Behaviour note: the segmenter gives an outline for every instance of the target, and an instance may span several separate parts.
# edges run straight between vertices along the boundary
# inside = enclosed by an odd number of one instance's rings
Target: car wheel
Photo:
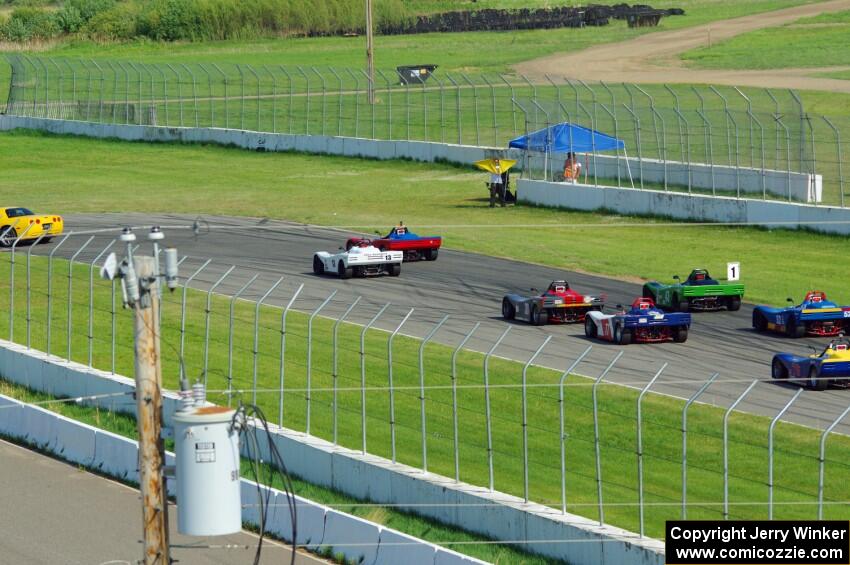
[[[772,363],[771,377],[774,379],[781,380],[788,378],[788,372],[786,367],[782,363],[779,359],[774,359]]]
[[[437,258],[439,253],[439,249],[433,249],[431,250],[430,250],[428,255],[427,260],[431,261],[435,261]]]
[[[544,310],[538,307],[539,306],[534,306],[531,317],[533,325],[542,326],[548,324],[548,313]]]
[[[736,311],[740,310],[741,304],[741,298],[736,296],[728,298],[727,307],[729,311]]]
[[[820,377],[818,369],[816,366],[811,366],[809,372],[809,386],[814,390],[822,391],[826,389],[828,383],[828,379]]]
[[[681,343],[687,341],[688,335],[688,328],[684,326],[680,326],[673,329],[673,336],[674,342]]]
[[[630,330],[626,329],[621,325],[615,326],[614,335],[614,342],[623,345],[627,345],[631,343],[631,339],[632,335]]]
[[[806,327],[804,323],[799,323],[790,319],[786,327],[786,333],[788,337],[795,338],[801,338],[805,336],[806,332]]]
[[[507,320],[511,320],[515,318],[515,313],[516,315],[515,309],[513,305],[508,298],[504,298],[502,304],[502,314],[503,318]]]
[[[322,261],[318,256],[314,256],[313,263],[313,270],[314,274],[319,275],[324,274],[324,265]]]
[[[585,316],[585,336],[589,338],[596,338],[597,334],[597,328],[595,323],[590,316]]]
[[[41,239],[40,244],[46,244],[51,242],[53,238],[51,237],[45,237]]]
[[[397,263],[395,264],[390,265],[389,275],[395,277],[399,276],[401,271],[401,264]]]
[[[767,321],[763,313],[759,312],[754,312],[753,317],[753,326],[756,330],[761,332],[766,331],[767,327]]]
[[[346,268],[344,261],[340,260],[338,264],[338,274],[340,278],[344,279],[348,279],[352,277],[353,273],[353,268]]]
[[[13,226],[7,226],[0,230],[0,247],[7,248],[11,247],[14,243],[17,238],[17,233]]]

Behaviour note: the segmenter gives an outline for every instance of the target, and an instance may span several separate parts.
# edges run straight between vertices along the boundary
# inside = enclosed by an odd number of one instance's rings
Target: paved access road
[[[545,288],[552,279],[566,278],[575,289],[589,293],[607,293],[609,305],[628,304],[642,291],[639,284],[469,253],[442,250],[436,262],[404,263],[401,276],[346,280],[312,275],[312,253],[318,250],[335,250],[347,240],[348,232],[263,219],[206,217],[200,234],[167,226],[190,225],[195,218],[183,216],[127,214],[123,215],[73,215],[66,218],[67,229],[80,230],[158,223],[165,227],[168,244],[176,246],[181,256],[189,256],[181,268],[181,277],[187,277],[209,257],[214,261],[194,279],[191,286],[206,290],[231,265],[239,266],[216,290],[231,295],[256,273],[260,277],[242,296],[256,300],[282,275],[286,280],[266,301],[271,304],[284,305],[301,282],[305,287],[294,308],[312,311],[335,289],[339,293],[322,313],[336,318],[360,294],[364,298],[349,319],[361,323],[370,319],[384,302],[393,305],[376,323],[376,328],[393,329],[411,306],[416,311],[401,331],[421,337],[446,314],[451,317],[433,339],[454,346],[478,321],[482,324],[467,346],[478,351],[487,351],[508,325],[500,316],[500,299],[507,291],[525,291],[531,286]],[[670,364],[653,389],[687,399],[714,371],[722,375],[699,400],[727,407],[753,379],[769,379],[771,358],[775,351],[808,352],[807,345],[822,345],[823,339],[790,340],[781,336],[754,333],[751,329],[751,306],[746,304],[737,312],[696,313],[687,344],[627,345],[625,354],[607,380],[642,387],[666,361]],[[590,344],[594,348],[577,371],[595,377],[622,347],[584,338],[582,325],[552,325],[540,328],[517,322],[496,355],[525,361],[549,334],[556,336],[538,359],[539,364],[562,370]],[[850,404],[850,390],[833,389],[822,392],[806,391],[790,409],[785,419],[823,428]],[[796,390],[795,386],[766,382],[759,384],[740,408],[765,415],[775,415]],[[77,260],[89,261],[118,231],[98,236]],[[68,258],[84,240],[73,236],[56,253]],[[48,253],[57,242],[37,247],[35,253]],[[850,432],[850,422],[837,430]],[[137,229],[141,241],[145,232]]]
[[[142,557],[141,534],[141,509],[138,490],[88,472],[68,464],[0,440],[0,494],[3,500],[3,510],[0,514],[0,562],[20,565],[39,564],[132,565]],[[193,545],[197,547],[173,547],[171,556],[183,565],[246,564],[253,563],[258,537],[250,532],[205,538],[176,535],[176,508],[172,505],[170,509],[171,545]],[[289,563],[290,549],[274,540],[265,540],[261,564]],[[300,565],[324,564],[329,562],[299,552],[295,562]],[[215,549],[203,548],[211,545],[219,547]]]

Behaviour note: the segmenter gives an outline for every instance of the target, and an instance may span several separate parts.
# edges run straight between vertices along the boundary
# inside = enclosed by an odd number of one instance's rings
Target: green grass
[[[832,259],[843,254],[847,238],[780,230],[772,231],[751,228],[707,227],[680,224],[669,227],[653,227],[654,220],[519,206],[502,209],[488,209],[483,173],[446,165],[391,161],[368,161],[337,157],[253,152],[212,146],[161,145],[85,139],[21,132],[0,134],[0,153],[6,194],[26,195],[26,206],[66,214],[77,212],[167,212],[192,214],[219,214],[224,210],[233,215],[271,217],[323,225],[359,226],[364,231],[386,228],[402,219],[415,230],[442,234],[448,247],[634,280],[653,279],[668,280],[673,273],[687,273],[697,264],[718,272],[728,260],[741,260],[749,301],[781,304],[787,296],[799,297],[807,288],[822,288],[837,302],[850,302],[842,265]],[[787,269],[788,258],[793,257],[795,269]],[[658,249],[669,249],[677,252],[660,254]]]
[[[606,522],[634,531],[638,528],[634,445],[636,390],[604,384],[599,389],[599,418]],[[652,393],[644,399],[644,441],[646,524],[648,536],[663,537],[664,521],[680,516],[680,434],[682,401]],[[276,421],[280,401],[284,406],[283,426],[306,430],[306,314],[291,312],[287,324],[285,367],[286,391],[282,401],[277,393],[280,361],[280,310],[263,306],[259,314],[258,375],[258,404]],[[528,374],[530,500],[557,507],[560,501],[558,411],[558,372],[533,367]],[[521,397],[517,384],[523,365],[505,360],[492,360],[490,371],[495,488],[511,494],[522,496]],[[784,423],[776,431],[776,519],[814,518],[816,508],[818,431]],[[568,511],[593,519],[597,518],[591,393],[588,379],[570,376],[565,393]],[[722,485],[720,424],[724,410],[706,405],[694,405],[689,413],[689,518],[716,519],[721,518]],[[736,413],[730,427],[732,518],[763,519],[766,515],[766,458],[767,418]],[[481,353],[462,351],[457,360],[460,479],[465,482],[486,486],[488,477]],[[447,476],[454,475],[449,346],[428,344],[425,357],[428,470]],[[398,461],[417,467],[421,465],[421,434],[419,404],[418,340],[398,336],[392,345]],[[366,337],[366,432],[369,452],[388,459],[391,455],[386,353],[388,333],[371,330]],[[338,354],[339,444],[354,449],[361,449],[359,325],[342,324],[339,331]],[[311,434],[332,439],[332,320],[318,318],[313,326]],[[254,304],[239,302],[235,309],[233,371],[233,389],[246,400],[252,397]],[[223,403],[229,370],[227,316],[229,299],[213,298],[208,380],[211,400]],[[192,381],[203,374],[204,292],[187,292],[185,368]],[[178,368],[175,347],[179,340],[180,292],[164,297],[162,339],[164,385],[173,390],[177,385]],[[98,280],[95,284],[93,358],[95,367],[110,367],[110,285]],[[76,330],[72,336],[72,359],[87,362],[89,344],[84,327],[88,320],[87,266],[77,264],[72,302]],[[829,441],[826,500],[847,501],[846,472],[850,454],[850,438],[838,435]],[[46,349],[46,258],[33,258],[32,347]],[[52,352],[65,355],[67,286],[59,283],[53,287]],[[133,365],[131,312],[119,311],[116,368],[119,374],[131,374]],[[26,329],[24,263],[21,257],[16,278],[15,338],[22,342]],[[8,262],[0,264],[0,311],[8,312]],[[828,518],[846,517],[847,506],[831,504],[825,508]],[[67,264],[56,260],[54,277],[66,272]]]
[[[810,3],[815,0],[754,0],[743,2],[736,0],[656,0],[654,7],[682,7],[687,11],[685,16],[664,18],[658,28],[630,30],[624,22],[614,21],[609,26],[598,28],[463,33],[459,34],[427,34],[404,36],[377,36],[375,46],[376,64],[381,68],[393,68],[398,65],[424,62],[438,64],[445,70],[503,72],[512,64],[556,52],[578,50],[595,44],[619,41],[657,30],[677,29],[728,18]],[[84,41],[61,43],[50,49],[48,53],[70,57],[120,58],[146,62],[221,62],[349,67],[360,68],[364,67],[363,38],[322,38],[276,39],[195,43],[161,43],[144,41],[110,45]],[[428,10],[428,1],[418,4],[427,11],[449,7],[455,3],[442,3]],[[499,7],[520,7],[518,2],[498,2]]]
[[[693,66],[703,68],[726,69],[757,69],[812,68],[847,65],[850,49],[846,41],[850,26],[850,11],[833,14],[826,14],[813,18],[806,18],[783,26],[753,31],[733,38],[713,46],[694,49],[683,54],[682,58]]]
[[[467,542],[487,541],[485,538],[406,512],[353,498],[337,491],[310,483],[299,477],[292,477],[292,485],[294,494],[413,536],[431,542],[457,542],[456,546],[451,543],[445,543],[446,547],[491,563],[514,563],[524,565],[543,565],[552,561],[519,551],[513,547],[487,543],[473,544]],[[135,416],[76,403],[58,402],[41,405],[46,409],[77,421],[129,438],[137,440],[138,436]],[[29,403],[40,403],[58,399],[53,396],[35,391],[0,379],[0,394]],[[279,476],[275,474],[271,482],[267,480],[269,474],[266,464],[262,464],[261,482],[283,491],[283,485]],[[241,462],[241,476],[254,478],[248,460],[243,458]],[[173,440],[166,440],[167,448],[173,450]]]

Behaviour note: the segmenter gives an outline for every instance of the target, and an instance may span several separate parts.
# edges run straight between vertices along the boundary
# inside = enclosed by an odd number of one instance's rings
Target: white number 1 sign
[[[732,281],[736,281],[740,280],[740,262],[728,262],[727,265],[727,280]]]

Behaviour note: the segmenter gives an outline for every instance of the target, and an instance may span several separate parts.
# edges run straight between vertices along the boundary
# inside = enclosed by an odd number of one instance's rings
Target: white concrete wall
[[[0,394],[0,435],[13,438],[52,453],[63,459],[129,482],[138,483],[138,442],[88,425],[35,406],[29,405]],[[328,545],[355,563],[399,564],[396,555],[406,555],[404,561],[410,565],[439,565],[446,562],[461,565],[486,564],[481,561],[348,514],[343,513],[296,495],[296,506],[299,544],[314,549]],[[257,527],[261,522],[259,513],[260,495],[265,500],[268,492],[269,512],[265,526],[267,532],[291,542],[291,522],[286,493],[261,485],[258,492],[257,483],[243,478],[241,482],[242,521]],[[166,464],[174,465],[174,454],[166,452]],[[169,492],[172,496],[176,481],[168,481]]]
[[[677,219],[755,224],[766,227],[795,229],[804,228],[831,234],[850,235],[850,208],[807,205],[757,199],[739,199],[728,197],[717,197],[653,190],[646,190],[526,180],[520,180],[518,184],[518,197],[521,201],[537,205],[590,211],[601,209],[612,210],[622,214],[655,215]]]
[[[401,508],[499,540],[527,540],[527,549],[577,565],[661,565],[663,561],[663,542],[639,538],[636,534],[619,528],[604,526],[582,517],[570,514],[562,515],[558,510],[537,504],[527,504],[520,498],[470,485],[376,457],[333,445],[327,441],[272,425],[273,440],[286,459],[290,472],[298,476],[309,478],[310,482],[335,489],[359,499],[397,505]],[[76,397],[118,392],[131,393],[135,388],[132,380],[46,355],[0,339],[0,376],[10,381],[54,395]],[[131,397],[104,398],[98,403],[118,411],[134,413],[135,405]],[[176,395],[166,393],[162,403],[167,426],[178,405]],[[437,549],[434,563],[455,563],[452,559]],[[390,563],[395,550],[386,549],[384,563]],[[580,543],[552,543],[551,540],[580,540]]]
[[[0,115],[0,131],[20,128],[47,131],[54,133],[138,141],[165,142],[201,142],[235,146],[258,151],[293,151],[384,159],[411,159],[424,162],[445,161],[467,165],[490,156],[506,156],[519,160],[518,169],[524,164],[522,151],[434,142],[378,140],[311,135],[274,134],[212,128],[187,128],[129,125],[109,125],[85,122]],[[768,170],[728,167],[670,161],[666,162],[629,156],[628,162],[635,180],[642,167],[645,183],[663,183],[665,167],[669,184],[687,186],[690,175],[692,187],[730,191],[760,194],[764,191],[782,197],[790,193],[795,200],[801,202],[820,201],[821,176]],[[627,159],[609,155],[598,155],[595,161],[598,177],[616,178],[618,166],[625,185],[628,178]],[[546,163],[552,172],[561,172],[565,154],[556,154]],[[528,161],[531,169],[543,170],[543,157],[539,154]],[[594,161],[592,157],[588,160],[588,172],[592,180]]]
[[[594,169],[598,178],[616,179],[619,170],[622,186],[631,186],[629,178],[630,172],[636,187],[640,186],[639,179],[642,175],[645,183],[663,185],[665,177],[669,186],[690,186],[697,189],[739,192],[743,197],[749,194],[774,196],[784,198],[790,197],[794,202],[822,202],[822,176],[765,169],[711,165],[696,162],[686,163],[643,158],[639,159],[632,155],[627,157],[607,154],[580,156],[582,167],[586,169],[588,183],[593,181]],[[566,153],[555,153],[547,159],[548,178],[552,179],[557,174],[562,174]],[[543,171],[543,157],[537,154],[530,162],[530,169]],[[584,169],[582,175],[584,181]]]

